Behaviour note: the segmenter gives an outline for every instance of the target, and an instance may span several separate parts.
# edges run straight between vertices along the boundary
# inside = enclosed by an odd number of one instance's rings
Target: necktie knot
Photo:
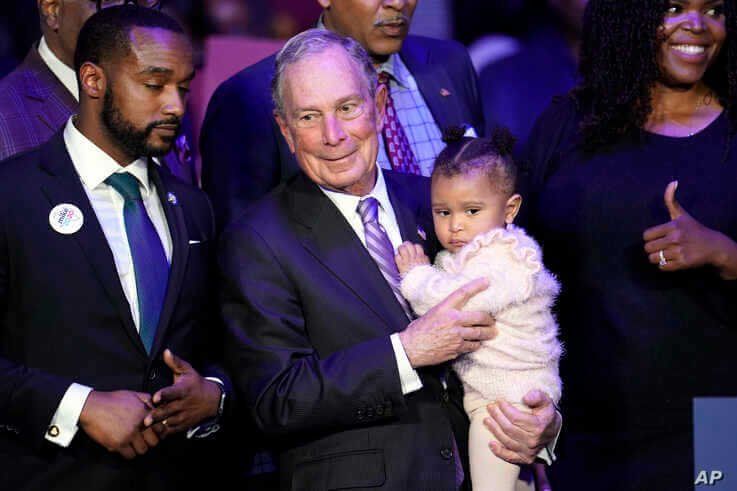
[[[111,186],[123,197],[125,201],[139,201],[142,199],[139,186],[139,181],[136,177],[126,171],[125,173],[114,173],[105,180],[106,183]]]
[[[387,89],[389,89],[390,76],[388,72],[384,71],[382,71],[378,73],[378,83],[381,84],[386,85]]]
[[[358,205],[357,210],[362,219],[362,223],[365,225],[372,222],[378,222],[378,202],[374,197],[370,197],[360,201]]]

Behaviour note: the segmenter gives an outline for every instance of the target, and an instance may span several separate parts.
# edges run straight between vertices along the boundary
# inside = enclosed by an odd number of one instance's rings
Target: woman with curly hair
[[[691,489],[694,477],[692,404],[695,397],[737,396],[737,281],[737,46],[737,4],[731,0],[591,0],[585,13],[579,87],[553,103],[537,121],[526,152],[530,167],[528,200],[532,211],[528,229],[542,242],[547,264],[564,285],[557,311],[567,354],[560,369],[567,390],[562,400],[565,428],[559,447],[560,460],[551,470],[558,489],[636,490]]]

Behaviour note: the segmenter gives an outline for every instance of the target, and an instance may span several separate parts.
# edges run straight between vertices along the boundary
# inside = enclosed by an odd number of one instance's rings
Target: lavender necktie
[[[415,318],[408,303],[401,293],[400,286],[400,277],[395,260],[394,249],[386,232],[378,221],[378,202],[373,196],[360,201],[357,207],[357,211],[361,217],[364,226],[366,246],[371,256],[391,288],[407,316],[411,320]],[[459,489],[464,480],[464,473],[455,439],[454,437],[452,441],[456,478],[456,487]]]
[[[372,258],[377,265],[409,319],[413,318],[412,312],[406,300],[401,294],[400,287],[400,276],[395,261],[394,249],[385,230],[378,221],[378,202],[373,196],[360,201],[357,207],[357,211],[361,217],[364,226],[366,246]]]

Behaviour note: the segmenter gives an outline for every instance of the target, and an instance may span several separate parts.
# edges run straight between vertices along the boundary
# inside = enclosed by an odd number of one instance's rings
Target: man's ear
[[[513,223],[521,207],[522,201],[521,195],[517,194],[513,194],[507,201],[505,205],[505,223],[509,224]]]
[[[274,111],[274,117],[276,121],[283,136],[288,144],[290,150],[294,155],[295,151],[294,142],[290,131],[286,121],[279,113],[278,111]]]
[[[43,23],[50,29],[54,31],[58,30],[60,26],[61,2],[60,0],[37,0],[37,5],[40,17]]]
[[[375,99],[376,110],[377,124],[377,133],[381,133],[383,129],[384,116],[385,114],[387,97],[388,95],[388,90],[385,84],[379,84],[376,90]]]
[[[330,0],[318,0],[319,5],[324,9],[330,8],[331,2]]]
[[[107,84],[107,77],[104,71],[100,66],[90,62],[85,62],[80,68],[79,74],[80,86],[80,92],[82,92],[88,97],[92,99],[99,99],[104,96]]]

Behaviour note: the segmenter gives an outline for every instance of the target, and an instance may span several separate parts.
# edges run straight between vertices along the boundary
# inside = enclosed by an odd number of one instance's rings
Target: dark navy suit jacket
[[[207,195],[173,177],[166,168],[149,163],[149,174],[157,189],[171,234],[173,251],[167,292],[151,355],[147,353],[136,330],[110,248],[59,132],[48,142],[34,150],[0,163],[0,489],[68,490],[91,489],[119,490],[142,489],[180,489],[191,476],[191,461],[202,457],[203,442],[186,440],[181,434],[168,438],[145,455],[129,462],[95,443],[80,429],[67,449],[44,440],[45,432],[68,386],[74,381],[104,391],[125,389],[151,393],[173,382],[171,372],[162,361],[162,352],[166,347],[195,366],[203,374],[228,379],[214,365],[222,336],[213,315],[214,305],[211,286],[214,221]],[[58,204],[74,204],[83,213],[83,226],[74,234],[62,235],[51,228],[48,214]]]
[[[219,228],[238,217],[248,205],[297,173],[298,166],[274,120],[270,86],[274,71],[275,54],[241,71],[220,85],[209,103],[201,135],[200,148],[202,156],[202,183],[212,200]],[[412,74],[437,124],[441,129],[448,126],[466,124],[472,125],[480,135],[484,132],[482,107],[477,86],[477,78],[465,48],[457,42],[413,36],[407,36],[399,55]]]

